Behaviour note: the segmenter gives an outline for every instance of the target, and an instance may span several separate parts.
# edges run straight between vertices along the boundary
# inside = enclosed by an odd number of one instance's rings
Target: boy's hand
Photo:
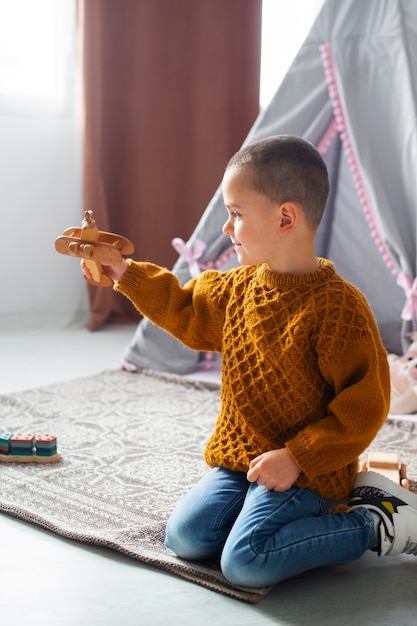
[[[124,258],[120,263],[116,265],[106,265],[102,264],[103,272],[108,276],[114,281],[120,281],[123,277],[128,267],[127,261]],[[87,280],[91,280],[92,276],[90,272],[85,263],[84,258],[81,261],[81,269],[84,275]]]
[[[281,492],[286,490],[293,486],[301,472],[301,469],[291,456],[286,447],[269,451],[260,455],[251,461],[247,475],[248,482],[256,482],[260,485],[264,485],[266,489]]]

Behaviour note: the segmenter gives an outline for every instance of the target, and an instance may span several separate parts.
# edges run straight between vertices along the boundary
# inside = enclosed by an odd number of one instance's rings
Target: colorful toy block
[[[12,433],[0,433],[0,454],[6,455],[10,454],[10,441],[12,437]]]
[[[18,455],[30,456],[33,454],[34,440],[34,434],[28,434],[19,433],[12,435],[11,442],[10,455],[20,456]]]
[[[25,462],[50,463],[55,462],[61,459],[60,455],[57,451],[57,436],[48,434],[36,435],[29,433],[0,433],[0,462]]]
[[[47,434],[43,435],[35,435],[35,451],[38,456],[54,456],[57,452],[57,437]]]

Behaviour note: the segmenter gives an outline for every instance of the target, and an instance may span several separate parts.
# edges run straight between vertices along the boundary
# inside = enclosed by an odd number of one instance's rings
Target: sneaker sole
[[[356,488],[363,487],[374,487],[380,489],[385,492],[398,498],[409,505],[417,509],[417,495],[413,493],[382,475],[376,472],[368,471],[357,473],[352,493]]]

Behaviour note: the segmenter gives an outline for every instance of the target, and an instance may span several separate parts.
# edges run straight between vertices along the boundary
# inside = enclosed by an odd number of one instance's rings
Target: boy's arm
[[[339,353],[335,352],[332,361],[326,363],[326,367],[321,368],[322,374],[334,389],[334,398],[328,403],[327,414],[317,422],[308,425],[286,444],[291,455],[301,467],[303,472],[311,478],[337,470],[354,461],[370,444],[385,421],[389,411],[390,395],[390,382],[388,361],[385,350],[377,335],[368,334],[351,341],[349,348]]]
[[[363,344],[363,340],[352,347],[353,358],[347,358],[346,354],[335,360],[333,379],[337,391],[334,399],[330,402],[327,415],[314,424],[309,425],[288,442],[286,447],[265,452],[251,461],[247,475],[248,482],[256,482],[269,490],[283,491],[291,487],[297,480],[302,472],[311,478],[331,473],[354,461],[370,443],[385,420],[388,412],[390,391],[388,362],[383,348],[374,351],[364,350],[368,354],[374,354],[374,359],[366,359],[360,352],[360,348]]]
[[[115,266],[106,266],[105,271],[114,281],[114,289],[127,297],[134,305],[140,313],[171,334],[191,349],[202,351],[221,352],[222,344],[221,280],[218,272],[207,272],[199,278],[190,280],[183,286],[179,285],[178,277],[171,271],[150,263],[141,263],[128,259]]]

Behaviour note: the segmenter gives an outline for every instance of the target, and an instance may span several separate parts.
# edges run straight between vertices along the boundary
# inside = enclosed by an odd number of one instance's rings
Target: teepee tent
[[[296,134],[312,142],[322,154],[328,167],[331,184],[331,192],[325,214],[317,236],[316,254],[331,259],[340,274],[363,291],[375,314],[387,351],[399,353],[405,350],[409,334],[417,325],[416,234],[417,216],[417,117],[417,1],[411,0],[327,0],[305,41],[267,109],[260,115],[244,144],[248,144],[268,136],[280,134]],[[178,239],[175,244],[181,255],[173,269],[182,284],[198,271],[213,266],[224,270],[237,264],[235,256],[229,254],[230,240],[221,231],[226,215],[220,189],[218,189],[186,245]],[[189,349],[145,319],[141,321],[125,355],[127,361],[137,366],[182,373],[194,370],[203,357]]]

